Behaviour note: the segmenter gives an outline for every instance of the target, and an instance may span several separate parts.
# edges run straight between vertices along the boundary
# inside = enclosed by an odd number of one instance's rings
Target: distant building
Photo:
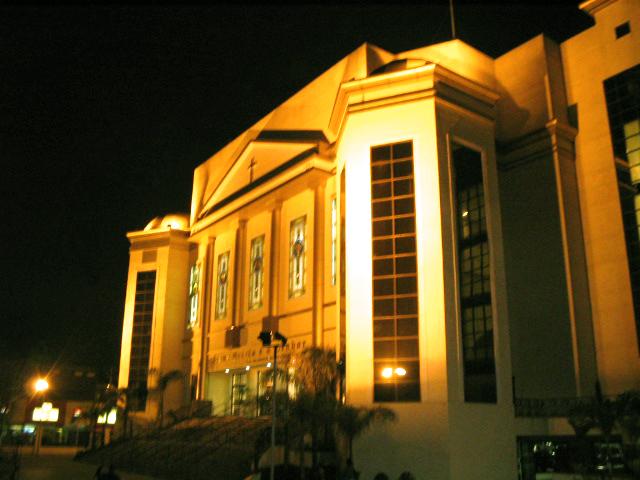
[[[47,379],[49,387],[45,392],[36,393],[33,388],[33,382],[41,375],[36,375],[29,379],[23,390],[23,394],[19,395],[11,402],[7,417],[7,431],[1,432],[13,441],[33,442],[37,424],[42,424],[45,433],[43,441],[45,445],[74,445],[85,446],[89,440],[91,422],[88,415],[96,405],[97,396],[106,387],[97,380],[95,371],[87,367],[67,365],[57,366],[46,370],[41,376]]]
[[[559,45],[541,35],[494,59],[458,39],[397,54],[364,43],[195,169],[190,214],[153,219],[143,230],[128,233],[131,248],[123,334],[119,387],[143,387],[139,407],[146,416],[156,416],[159,396],[152,392],[161,374],[177,369],[185,373],[185,382],[168,385],[164,409],[175,409],[193,399],[212,401],[215,413],[237,413],[246,398],[266,388],[260,378],[273,354],[256,339],[262,329],[277,329],[290,339],[282,357],[314,345],[334,349],[346,363],[346,398],[351,404],[388,404],[398,413],[400,422],[358,440],[355,453],[366,479],[383,470],[393,477],[408,468],[420,479],[516,479],[518,442],[529,437],[572,433],[565,420],[520,412],[527,401],[592,396],[597,379],[608,396],[640,386],[640,254],[638,224],[640,168],[640,7],[637,0],[590,0],[579,6],[595,18],[595,25]]]

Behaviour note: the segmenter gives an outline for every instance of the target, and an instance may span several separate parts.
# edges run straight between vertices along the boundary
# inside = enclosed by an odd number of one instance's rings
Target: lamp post
[[[41,445],[42,441],[42,422],[46,420],[43,418],[39,418],[36,421],[36,433],[34,441],[34,446],[33,453],[35,456],[39,455]],[[49,389],[49,385],[48,381],[44,378],[38,378],[34,383],[34,388],[36,395],[39,395],[44,401],[44,393]]]
[[[276,387],[277,365],[277,350],[280,346],[284,347],[287,342],[287,338],[278,332],[268,331],[263,331],[259,334],[258,338],[262,343],[264,347],[273,348],[274,352],[273,367],[273,378],[272,401],[272,414],[271,437],[270,466],[270,480],[275,480],[275,452],[276,416]]]

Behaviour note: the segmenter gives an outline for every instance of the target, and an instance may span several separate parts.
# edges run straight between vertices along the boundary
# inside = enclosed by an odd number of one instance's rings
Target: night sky
[[[193,169],[225,144],[366,40],[394,53],[451,39],[447,3],[428,2],[428,6],[345,5],[290,7],[204,7],[136,6],[1,7],[0,14],[0,147],[2,195],[1,357],[33,357],[88,365],[105,372],[117,369],[128,263],[127,231],[142,229],[153,216],[189,210]],[[571,2],[484,5],[456,2],[457,36],[488,54],[498,56],[543,31],[560,42],[594,23]]]

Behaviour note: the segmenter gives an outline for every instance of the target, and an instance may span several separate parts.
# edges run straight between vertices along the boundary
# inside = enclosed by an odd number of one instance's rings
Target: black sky
[[[347,5],[207,7],[132,6],[0,7],[0,149],[2,188],[2,299],[0,340],[1,356],[37,356],[91,365],[104,371],[117,366],[128,261],[126,232],[142,228],[153,216],[189,209],[193,169],[229,141],[323,71],[366,41],[395,52],[451,39],[447,3],[424,2],[420,5]],[[476,4],[456,2],[458,37],[496,57],[543,31],[559,42],[593,24],[589,17],[577,9],[577,2]]]

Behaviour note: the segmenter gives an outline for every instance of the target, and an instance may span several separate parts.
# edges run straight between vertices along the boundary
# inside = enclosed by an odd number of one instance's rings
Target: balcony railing
[[[562,398],[548,398],[544,399],[522,398],[514,398],[515,417],[539,418],[560,417],[568,417],[572,411],[579,407],[586,407],[594,405],[596,401],[594,397],[566,397]],[[612,396],[610,400],[615,399]]]

